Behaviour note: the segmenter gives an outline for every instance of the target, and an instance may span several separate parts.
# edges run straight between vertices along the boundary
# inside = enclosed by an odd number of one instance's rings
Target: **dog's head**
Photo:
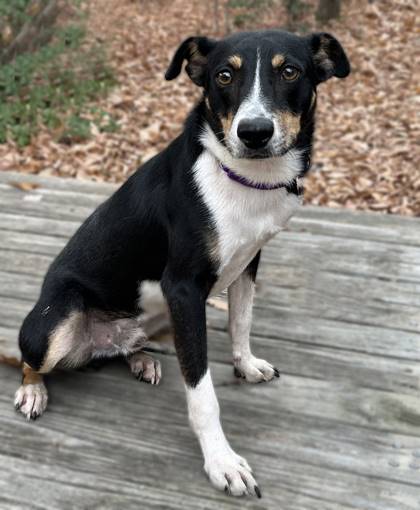
[[[180,74],[184,60],[187,60],[186,71],[193,82],[204,89],[204,99],[208,123],[219,141],[234,158],[261,159],[282,156],[295,147],[302,129],[313,116],[315,106],[317,85],[333,76],[344,78],[350,73],[350,65],[342,47],[334,37],[326,33],[318,33],[303,37],[282,31],[263,31],[257,32],[240,33],[219,41],[201,37],[192,37],[185,40],[177,50],[165,75],[167,80],[172,80]]]

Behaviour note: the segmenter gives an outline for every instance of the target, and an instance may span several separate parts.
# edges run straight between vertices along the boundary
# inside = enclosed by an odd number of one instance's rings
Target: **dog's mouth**
[[[248,159],[257,160],[268,159],[273,157],[272,152],[268,150],[257,150],[259,151],[251,150],[247,150],[241,155],[240,155],[238,159]]]
[[[232,156],[236,159],[259,160],[273,159],[281,157],[287,154],[292,148],[291,146],[288,146],[277,149],[269,148],[265,148],[256,150],[252,150],[245,147],[237,154],[234,153],[238,151],[233,151],[228,148]]]

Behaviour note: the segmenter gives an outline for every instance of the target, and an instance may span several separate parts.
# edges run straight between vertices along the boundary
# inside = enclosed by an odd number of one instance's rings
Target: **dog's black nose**
[[[263,117],[258,117],[251,119],[244,119],[239,122],[237,130],[238,136],[245,145],[247,147],[251,149],[260,149],[266,146],[270,140],[274,132],[274,125],[271,120]]]

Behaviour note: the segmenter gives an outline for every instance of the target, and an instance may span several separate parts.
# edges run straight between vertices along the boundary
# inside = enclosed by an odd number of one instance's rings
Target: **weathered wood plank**
[[[350,237],[354,239],[384,241],[391,244],[420,246],[420,219],[371,213],[306,206],[292,219],[290,229],[302,232],[308,230],[314,234],[325,234],[342,238]],[[30,200],[37,199],[41,194],[42,200],[53,202],[72,200],[73,205],[87,205],[96,206],[108,196],[117,189],[117,185],[99,182],[83,181],[71,179],[57,179],[39,176],[8,172],[0,172],[0,195],[7,194],[11,190],[10,182],[33,182],[41,186],[27,193],[15,190],[15,196],[19,203],[25,198]]]
[[[351,239],[343,239],[322,235],[315,236],[308,233],[299,234],[291,232],[282,232],[264,247],[264,256],[266,261],[283,265],[299,265],[307,266],[315,263],[317,268],[347,274],[356,274],[368,277],[373,276],[396,281],[403,280],[419,282],[420,278],[420,270],[418,263],[420,251],[418,247],[390,245],[384,242],[368,241],[362,241]],[[396,271],[395,275],[392,271]]]
[[[302,316],[299,311],[290,309],[283,311],[262,306],[254,309],[253,332],[263,338],[274,338],[309,346],[330,347],[348,352],[360,353],[415,361],[419,361],[419,333],[410,333],[396,329],[391,329],[374,326],[362,325],[355,323],[344,323],[340,321],[321,317]],[[210,328],[226,330],[226,318],[221,316],[210,309],[208,311]]]
[[[108,196],[91,192],[85,193],[74,191],[70,188],[67,190],[57,190],[41,187],[28,191],[24,191],[12,186],[4,185],[0,184],[0,201],[6,200],[18,203],[27,201],[46,205],[75,205],[84,207],[95,208],[99,204],[105,201]]]
[[[42,218],[32,217],[20,214],[11,214],[4,212],[0,216],[0,229],[3,231],[7,231],[19,233],[23,235],[27,233],[32,234],[38,234],[52,236],[67,239],[75,232],[80,225],[80,221],[70,221],[58,220],[54,218]]]
[[[336,348],[320,347],[310,344],[286,341],[275,337],[270,338],[253,335],[252,341],[256,355],[265,357],[279,368],[281,373],[313,378],[321,380],[334,380],[338,382],[348,381],[357,386],[378,389],[405,394],[418,395],[420,388],[420,367],[417,361],[412,360],[394,359],[387,356],[380,357]],[[31,307],[30,302],[17,310],[10,306],[12,318],[6,318],[0,322],[0,351],[9,356],[19,357],[19,352],[17,344],[17,334],[21,321],[20,314],[24,315]],[[230,348],[226,334],[209,328],[209,351],[212,359],[225,363],[230,363]]]
[[[0,326],[0,363],[8,359],[9,358],[13,360],[19,360],[21,356],[18,346],[18,327],[10,327]]]
[[[77,221],[80,223],[90,215],[92,211],[92,207],[81,206],[70,204],[46,203],[42,203],[42,201],[34,200],[34,195],[30,194],[26,194],[18,201],[9,197],[2,197],[0,204],[0,214],[6,213],[19,214],[24,214],[31,217],[47,218],[51,217],[67,221]]]
[[[399,304],[389,304],[386,300],[380,305],[360,307],[357,299],[351,297],[351,293],[341,296],[341,287],[338,283],[317,285],[317,289],[328,288],[337,292],[327,299],[327,293],[312,291],[310,277],[307,282],[300,274],[293,274],[291,278],[280,275],[277,282],[277,275],[269,271],[265,279],[265,267],[263,263],[261,281],[271,279],[273,286],[261,285],[257,293],[254,329],[260,336],[278,338],[360,352],[418,360],[420,353],[420,334],[415,328],[408,332],[408,325],[419,315],[416,307]],[[11,309],[15,310],[19,299],[34,301],[38,293],[41,279],[51,259],[31,254],[11,254],[0,251],[0,258],[6,270],[0,273],[0,294],[8,298],[16,298],[15,302],[11,303]],[[7,307],[0,308],[0,324],[2,316],[6,314],[7,324],[17,326],[23,318],[15,314],[11,316]],[[419,296],[413,291],[412,284],[407,282],[410,292],[406,293],[406,303],[411,295],[416,306]],[[385,294],[388,283],[379,281],[377,285],[380,289],[375,295]],[[294,277],[297,289],[289,288],[289,284]],[[213,327],[218,327],[219,317],[213,323]],[[371,291],[371,285],[366,292],[367,297]],[[405,295],[401,290],[399,300]],[[301,321],[304,312],[306,321]],[[357,282],[361,289],[363,282]],[[16,319],[16,324],[9,321]]]
[[[286,312],[283,321],[278,311],[266,306],[255,308],[253,329],[255,342],[266,347],[272,346],[270,358],[280,369],[317,377],[332,377],[340,379],[351,374],[355,382],[388,389],[397,388],[403,391],[416,391],[419,387],[419,378],[420,334],[415,334],[401,336],[401,331],[392,331],[393,336],[385,335],[383,328],[371,328],[368,341],[365,327],[337,324],[332,321],[315,320],[315,327],[309,318],[303,323],[300,315]],[[16,275],[0,272],[1,291],[5,305],[0,311],[0,325],[17,330],[27,312],[35,300],[40,288],[41,278],[24,275]],[[209,308],[208,315],[210,330],[209,334],[211,346],[226,344],[226,334],[220,334],[217,330],[226,331],[226,315]]]
[[[370,240],[385,242],[391,244],[420,246],[420,219],[367,212],[351,211],[321,207],[305,206],[291,219],[290,230],[303,232],[308,231],[315,235],[324,234],[335,237],[372,241]]]
[[[85,193],[102,194],[107,197],[109,195],[115,190],[117,186],[113,184],[97,181],[83,180],[67,178],[57,178],[39,175],[16,172],[8,172],[0,171],[0,183],[5,186],[12,187],[9,183],[18,182],[25,182],[34,183],[42,188],[54,190],[71,190],[76,192]]]
[[[322,317],[338,321],[365,324],[369,326],[380,326],[410,332],[416,332],[420,330],[420,314],[418,306],[414,305],[395,303],[390,306],[385,302],[364,300],[364,307],[353,297],[337,294],[328,295],[328,292],[316,291],[309,289],[288,289],[281,287],[277,287],[274,292],[261,295],[256,301],[257,307],[278,309],[279,313],[284,312],[291,308],[299,309],[302,316]]]
[[[50,255],[46,255],[29,252],[18,252],[11,250],[0,248],[0,267],[3,272],[19,273],[33,275],[45,275],[45,273],[51,263],[52,259]]]
[[[253,464],[264,493],[264,500],[240,500],[243,508],[304,510],[415,510],[420,504],[420,220],[308,207],[292,220],[290,230],[283,232],[264,250],[259,279],[252,335],[256,354],[276,364],[283,374],[281,380],[267,385],[249,385],[233,378],[226,327],[226,313],[208,308],[209,352],[226,430],[234,445]],[[18,371],[0,363],[0,508],[91,508],[234,509],[239,503],[213,490],[203,475],[198,447],[187,425],[183,389],[174,355],[163,356],[164,378],[161,389],[138,384],[121,364],[115,363],[98,372],[62,372],[49,377],[51,402],[48,413],[35,424],[27,424],[11,407],[12,395],[20,380]],[[24,316],[33,304],[48,264],[85,217],[116,188],[112,185],[0,173],[0,354],[18,356],[17,331]],[[25,193],[10,186],[10,181],[36,182],[40,187]]]
[[[7,439],[0,447],[0,453],[14,460],[10,464],[14,477],[24,477],[32,490],[36,472],[35,484],[47,487],[51,484],[50,466],[54,464],[55,496],[59,499],[69,482],[90,490],[94,501],[103,496],[103,489],[111,483],[113,494],[124,502],[127,497],[163,498],[160,503],[177,509],[181,498],[187,508],[212,508],[232,501],[214,492],[204,479],[198,448],[188,428],[182,387],[175,359],[164,357],[165,377],[162,388],[154,388],[139,384],[129,376],[125,367],[114,366],[97,373],[62,373],[50,378],[51,404],[49,412],[35,424],[29,424],[14,413],[5,395],[11,393],[19,377],[10,369],[2,369],[0,375],[6,391],[0,398],[0,429]],[[252,462],[265,494],[263,501],[242,500],[243,508],[298,508],[293,501],[296,493],[313,500],[310,508],[323,501],[351,508],[414,509],[420,493],[420,482],[415,467],[420,439],[394,432],[394,426],[401,427],[398,404],[405,405],[406,399],[368,390],[364,395],[330,383],[286,377],[279,383],[255,386],[237,383],[224,366],[213,364],[213,373],[221,404],[226,430],[233,443]],[[365,403],[388,406],[389,422],[385,425],[372,419]],[[337,407],[350,417],[350,422],[345,424],[336,417]],[[377,431],[388,427],[388,434],[384,436]],[[243,442],[244,437],[252,438],[252,442]],[[322,400],[313,398],[321,392]],[[408,424],[407,433],[415,428]],[[160,426],[150,428],[151,422]],[[361,497],[356,501],[354,492]],[[394,400],[384,404],[386,398]]]
[[[35,300],[39,292],[43,280],[42,275],[32,275],[7,272],[0,270],[0,294],[8,297],[25,300]]]
[[[67,242],[67,238],[61,237],[59,238],[47,235],[27,233],[23,234],[19,232],[16,233],[8,230],[0,230],[0,237],[2,240],[2,245],[10,251],[34,253],[50,255],[52,260],[64,246]]]
[[[420,367],[418,361],[395,359],[385,356],[375,356],[343,349],[324,347],[298,342],[285,341],[277,337],[264,337],[253,334],[252,341],[255,355],[265,358],[279,369],[282,374],[286,374],[314,378],[321,380],[334,380],[338,382],[346,381],[360,387],[374,388],[397,393],[416,395],[420,394]],[[229,342],[226,333],[217,331],[210,328],[209,333],[209,350],[212,359],[225,363],[231,359]]]

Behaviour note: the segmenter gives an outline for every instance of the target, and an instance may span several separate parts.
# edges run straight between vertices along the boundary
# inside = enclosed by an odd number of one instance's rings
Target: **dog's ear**
[[[204,86],[204,79],[207,62],[207,56],[217,43],[216,41],[205,37],[191,37],[185,40],[184,40],[175,53],[165,75],[166,80],[171,80],[179,76],[184,60],[187,60],[186,71],[192,81],[199,86]]]
[[[341,45],[336,38],[327,33],[315,33],[308,36],[317,78],[318,82],[322,82],[334,76],[340,78],[345,78],[350,72],[350,64],[346,55]]]

